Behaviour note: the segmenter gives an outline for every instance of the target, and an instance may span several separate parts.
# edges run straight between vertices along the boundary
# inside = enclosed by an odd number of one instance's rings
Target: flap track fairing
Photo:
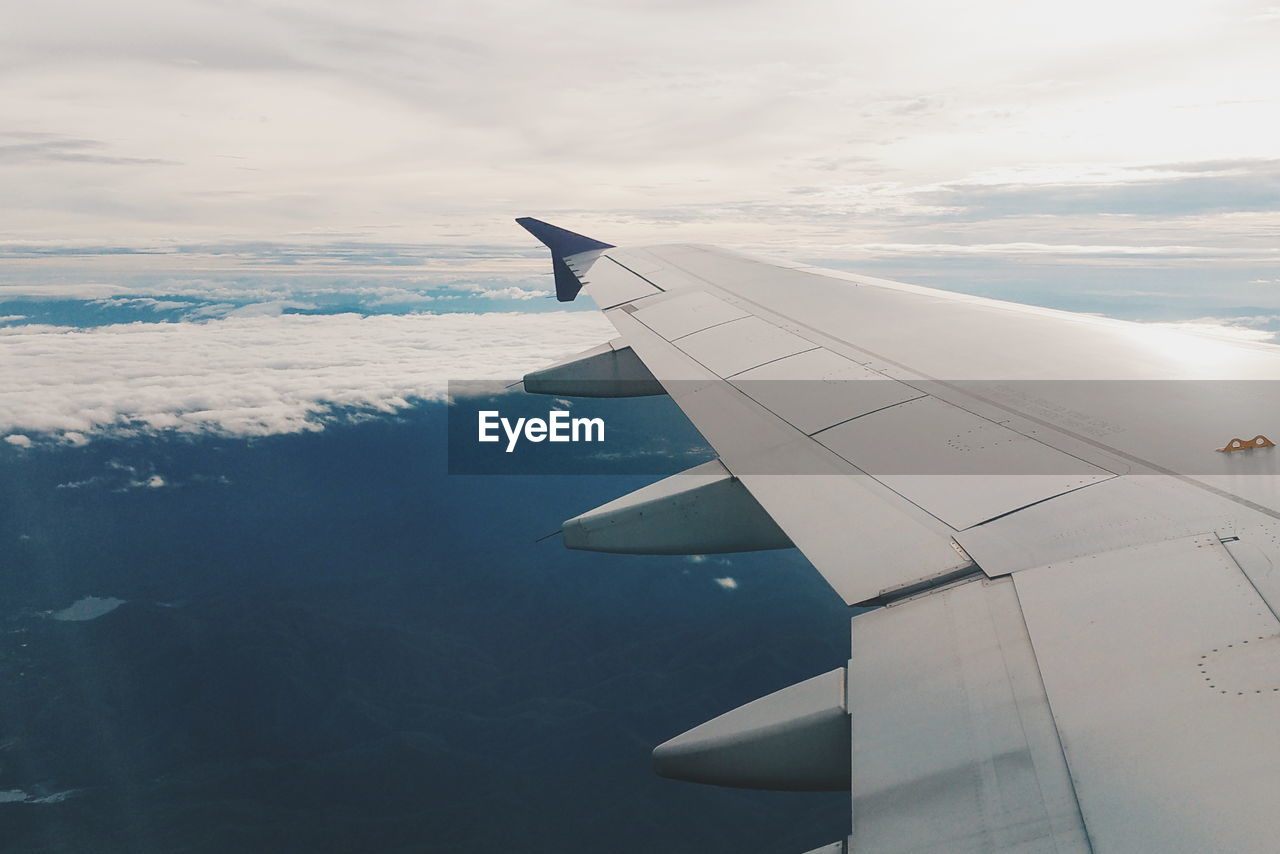
[[[752,551],[793,547],[790,540],[744,486],[716,459],[645,487],[563,523],[564,543],[568,548],[609,553],[690,555]]]

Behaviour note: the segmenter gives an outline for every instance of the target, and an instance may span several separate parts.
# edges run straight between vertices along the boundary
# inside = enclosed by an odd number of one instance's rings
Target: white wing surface
[[[972,297],[696,246],[612,247],[531,219],[520,221],[551,248],[562,300],[585,288],[621,335],[605,351],[628,356],[603,393],[660,384],[718,453],[715,473],[675,477],[586,515],[598,550],[644,552],[648,542],[711,551],[796,546],[849,605],[885,605],[853,616],[849,665],[728,713],[656,748],[659,773],[721,784],[790,789],[849,787],[853,797],[853,834],[829,849],[860,852],[1271,852],[1280,836],[1280,495],[1280,452],[1265,435],[1280,436],[1280,349]],[[599,377],[598,365],[585,358],[580,373]],[[705,519],[728,520],[706,535]]]

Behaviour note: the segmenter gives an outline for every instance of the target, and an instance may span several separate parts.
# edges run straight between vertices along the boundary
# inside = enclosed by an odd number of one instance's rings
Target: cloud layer
[[[300,237],[328,241],[518,242],[509,217],[525,213],[567,216],[570,225],[593,222],[627,240],[663,239],[692,227],[707,242],[829,241],[829,226],[838,226],[847,242],[903,242],[895,214],[960,208],[1018,226],[1044,211],[1154,215],[1270,211],[1276,185],[1229,166],[1218,175],[1201,164],[1261,164],[1275,155],[1270,129],[1280,91],[1274,48],[1280,28],[1273,0],[1077,1],[1069,10],[1010,0],[986,0],[976,6],[806,0],[790,3],[657,2],[520,4],[496,0],[363,6],[331,0],[121,0],[108,6],[84,0],[25,4],[0,33],[0,166],[7,188],[0,205],[14,238],[141,241]],[[1139,188],[1079,187],[1079,181],[1112,170],[1189,163],[1182,175],[1151,173]],[[1057,171],[1061,185],[1025,195],[1021,177],[975,190],[974,178],[1006,169]]]
[[[561,356],[592,347],[613,336],[608,323],[598,313],[556,312],[540,314],[423,314],[365,317],[350,314],[319,316],[292,315],[231,317],[204,323],[132,323],[84,329],[43,326],[0,327],[0,362],[7,366],[0,384],[0,432],[12,446],[24,447],[31,435],[48,434],[76,442],[100,430],[166,430],[251,436],[321,429],[325,415],[339,408],[391,413],[418,400],[443,398],[449,380],[516,378]]]
[[[710,242],[984,295],[1153,321],[1224,318],[1256,339],[1272,332],[1280,307],[1274,235],[1280,230],[1280,169],[1271,128],[1280,105],[1279,20],[1273,0],[1077,1],[1069,11],[1012,0],[973,5],[803,0],[787,4],[744,2],[515,3],[493,0],[367,7],[335,0],[119,0],[53,0],[24,6],[0,31],[0,265],[0,437],[21,448],[27,433],[79,434],[124,427],[256,434],[314,428],[328,406],[390,410],[440,391],[449,377],[510,375],[606,337],[602,320],[586,316],[468,319],[468,312],[550,310],[547,255],[510,218],[531,213],[615,243]],[[461,317],[298,317],[288,312],[391,314],[456,311]],[[209,322],[122,324],[126,319]]]

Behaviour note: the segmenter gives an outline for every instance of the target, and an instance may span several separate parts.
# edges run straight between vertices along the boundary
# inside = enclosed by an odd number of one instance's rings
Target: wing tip
[[[560,258],[586,251],[614,248],[614,244],[610,244],[562,228],[533,217],[524,216],[516,218],[517,223],[550,249],[554,257]]]
[[[551,250],[557,299],[562,302],[573,301],[582,286],[577,277],[570,269],[563,259],[568,256],[588,251],[615,248],[612,245],[559,227],[533,217],[517,217],[516,222]]]

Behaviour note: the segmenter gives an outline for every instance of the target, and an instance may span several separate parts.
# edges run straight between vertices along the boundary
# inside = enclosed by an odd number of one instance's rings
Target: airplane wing
[[[1265,434],[1280,435],[1280,348],[978,298],[698,246],[613,247],[528,218],[518,221],[551,249],[561,300],[586,290],[620,334],[605,346],[526,377],[526,389],[550,394],[669,394],[718,454],[718,460],[659,482],[564,523],[566,546],[600,551],[689,554],[796,546],[849,605],[878,606],[852,616],[849,662],[735,710],[658,746],[654,766],[665,776],[724,785],[785,789],[849,789],[852,796],[852,834],[823,852],[1271,852],[1280,836],[1280,452]]]

